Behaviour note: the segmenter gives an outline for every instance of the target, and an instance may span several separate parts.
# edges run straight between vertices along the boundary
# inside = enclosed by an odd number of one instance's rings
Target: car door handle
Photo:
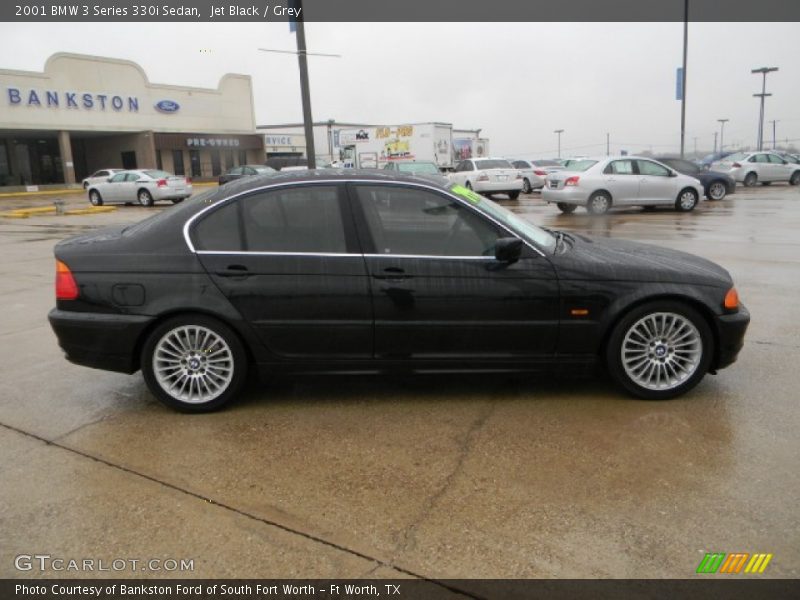
[[[375,279],[384,280],[392,282],[402,281],[411,278],[412,276],[405,273],[404,269],[397,267],[388,267],[384,269],[382,273],[372,275]]]
[[[239,264],[235,264],[229,265],[223,270],[216,271],[216,275],[223,277],[248,277],[253,275],[248,271],[246,266]]]

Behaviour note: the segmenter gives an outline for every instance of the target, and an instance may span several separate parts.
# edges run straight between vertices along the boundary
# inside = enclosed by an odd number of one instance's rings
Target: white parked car
[[[541,197],[548,203],[555,203],[562,212],[571,213],[579,206],[585,207],[591,214],[604,214],[614,206],[641,206],[646,207],[671,206],[680,211],[692,211],[703,196],[704,192],[702,184],[696,179],[679,173],[663,164],[651,159],[626,156],[590,158],[575,161],[568,169],[548,175]]]
[[[516,159],[510,158],[511,165],[521,171],[523,181],[523,185],[522,189],[523,193],[530,193],[534,190],[543,188],[546,176],[553,172],[562,170],[564,167],[559,163],[553,160],[541,159]]]
[[[748,188],[760,183],[767,185],[773,182],[788,182],[792,185],[800,185],[800,166],[784,159],[776,153],[768,152],[737,152],[711,164],[710,169],[728,174],[738,182],[742,182]]]
[[[518,198],[523,186],[522,174],[510,164],[508,160],[500,158],[475,158],[461,161],[448,176],[451,181],[488,196],[495,194],[506,194],[513,200]]]
[[[171,200],[174,204],[192,195],[192,187],[191,178],[173,175],[167,172],[159,170],[144,169],[121,171],[116,173],[104,181],[90,185],[88,189],[89,200],[93,206],[100,206],[106,203],[130,203],[137,202],[144,206],[151,206],[158,200]]]
[[[107,169],[100,169],[82,180],[83,189],[88,189],[90,185],[106,181],[116,173],[121,171],[124,169],[111,168]]]

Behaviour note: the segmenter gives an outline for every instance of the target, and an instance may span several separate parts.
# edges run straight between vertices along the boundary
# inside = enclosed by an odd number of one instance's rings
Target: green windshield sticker
[[[455,185],[449,189],[454,193],[455,193],[471,202],[471,203],[478,205],[482,200],[481,196],[470,189],[460,185]]]

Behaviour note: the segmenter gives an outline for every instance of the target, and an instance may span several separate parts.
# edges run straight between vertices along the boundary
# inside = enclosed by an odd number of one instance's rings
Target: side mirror
[[[110,177],[106,179],[106,182],[110,183],[111,182],[112,182],[113,177]]]
[[[670,172],[670,177],[676,177],[678,176],[678,172],[674,170],[673,170],[671,171]]]
[[[495,248],[495,256],[496,260],[507,263],[513,263],[519,260],[523,247],[523,243],[521,239],[513,237],[496,239]]]

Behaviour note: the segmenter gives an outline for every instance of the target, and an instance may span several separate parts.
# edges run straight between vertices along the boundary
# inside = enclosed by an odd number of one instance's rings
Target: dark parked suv
[[[709,200],[722,200],[727,194],[731,194],[735,192],[736,184],[735,180],[730,176],[724,173],[703,169],[691,162],[686,160],[675,158],[664,157],[655,159],[681,173],[695,178],[699,180],[703,186],[705,195]]]

